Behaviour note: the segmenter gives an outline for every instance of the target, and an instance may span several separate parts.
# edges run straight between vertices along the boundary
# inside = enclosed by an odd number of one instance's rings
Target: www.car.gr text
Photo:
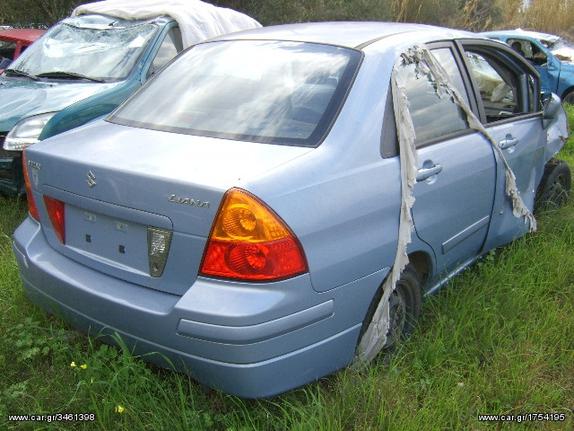
[[[566,419],[566,413],[524,413],[520,414],[478,414],[478,420],[482,422],[515,422],[519,423],[526,422],[564,422]]]
[[[13,422],[45,422],[49,423],[54,422],[91,422],[96,420],[95,413],[57,413],[53,414],[37,414],[15,415],[8,415],[8,421]]]

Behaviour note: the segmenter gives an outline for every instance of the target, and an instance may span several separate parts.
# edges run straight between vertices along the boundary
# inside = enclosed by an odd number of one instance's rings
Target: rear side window
[[[110,117],[110,121],[125,125],[179,133],[244,141],[311,146],[317,145],[334,119],[354,76],[362,55],[356,50],[326,45],[296,42],[260,41],[238,41],[208,42],[197,45],[175,61]]]
[[[400,66],[397,73],[398,82],[405,88],[409,104],[409,108],[416,135],[415,144],[419,147],[437,139],[451,135],[466,130],[468,126],[465,115],[452,98],[444,96],[438,97],[433,80],[425,74],[418,73],[414,64]],[[450,71],[451,82],[462,82],[458,68]]]

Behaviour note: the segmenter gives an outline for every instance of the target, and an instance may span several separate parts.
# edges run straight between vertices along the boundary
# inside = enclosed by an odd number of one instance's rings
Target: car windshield
[[[109,120],[119,124],[172,132],[245,141],[314,146],[328,130],[342,102],[360,61],[361,54],[355,50],[327,45],[297,42],[261,41],[227,41],[198,44],[169,66],[111,116]]]
[[[128,75],[137,59],[149,40],[157,29],[156,25],[147,22],[124,26],[115,27],[112,22],[106,28],[96,27],[80,27],[63,22],[55,26],[41,39],[27,49],[6,71],[14,70],[24,72],[33,76],[59,77],[77,79],[83,77],[88,79],[110,81],[122,79]]]

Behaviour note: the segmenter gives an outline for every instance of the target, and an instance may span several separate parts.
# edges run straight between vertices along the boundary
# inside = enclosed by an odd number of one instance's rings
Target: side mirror
[[[562,104],[560,99],[556,94],[552,93],[547,93],[543,95],[543,127],[547,128],[550,123],[556,118],[557,114],[562,107]]]

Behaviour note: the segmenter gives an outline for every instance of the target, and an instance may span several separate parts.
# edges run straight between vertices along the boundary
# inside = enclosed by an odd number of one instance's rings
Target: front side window
[[[492,122],[508,118],[520,113],[518,97],[518,82],[515,75],[508,67],[504,66],[493,58],[478,52],[466,51],[470,72],[475,82],[478,87],[484,108],[487,122]]]
[[[409,109],[416,135],[415,142],[417,146],[421,146],[433,140],[466,130],[468,126],[465,114],[449,96],[440,96],[435,89],[434,81],[426,74],[419,72],[415,64],[401,65],[397,71],[398,82],[405,88],[409,104]],[[459,78],[451,75],[451,82],[457,82]],[[456,67],[456,75],[460,73]]]
[[[111,24],[104,28],[84,27],[77,21],[60,23],[47,32],[45,36],[27,49],[9,68],[40,77],[71,77],[75,75],[98,80],[116,80],[126,78],[148,42],[157,30],[157,26],[150,23],[143,23],[127,25],[115,25]]]
[[[317,144],[332,122],[351,82],[362,55],[356,50],[326,45],[298,42],[258,41],[240,41],[208,42],[197,45],[170,65],[108,119],[114,123],[171,132],[246,141],[313,146]]]

